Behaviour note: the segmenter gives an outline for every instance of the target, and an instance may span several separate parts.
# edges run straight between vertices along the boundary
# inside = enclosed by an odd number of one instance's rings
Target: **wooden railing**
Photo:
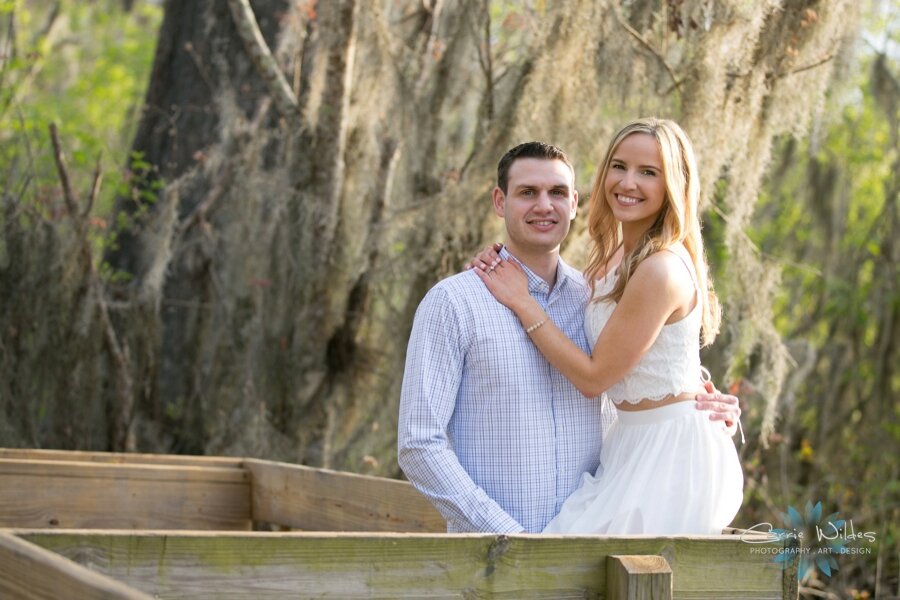
[[[773,540],[751,545],[736,535],[692,537],[631,537],[444,534],[444,522],[432,506],[406,482],[251,459],[241,459],[0,449],[0,529],[0,568],[0,598],[233,598],[330,597],[335,598],[470,597],[539,598],[797,598],[796,571],[783,571],[771,558],[785,543]],[[283,531],[249,531],[255,526]]]

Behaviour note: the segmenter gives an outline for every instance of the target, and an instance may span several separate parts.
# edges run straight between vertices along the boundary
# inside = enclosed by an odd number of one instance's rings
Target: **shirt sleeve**
[[[435,287],[424,298],[416,313],[408,347],[401,394],[398,434],[398,462],[411,483],[431,501],[455,531],[515,533],[524,531],[523,527],[480,488],[464,469],[452,448],[447,433],[448,423],[454,411],[465,359],[464,341],[461,336],[459,317],[447,292]]]

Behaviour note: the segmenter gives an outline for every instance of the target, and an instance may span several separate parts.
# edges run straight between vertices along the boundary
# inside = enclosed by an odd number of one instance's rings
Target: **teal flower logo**
[[[798,577],[803,580],[816,568],[829,578],[833,572],[838,570],[838,564],[833,555],[846,553],[847,538],[845,529],[846,521],[839,518],[836,512],[823,517],[821,501],[813,505],[808,501],[802,514],[791,505],[781,516],[786,528],[782,529],[773,529],[772,533],[782,539],[796,539],[798,544],[777,555],[774,560],[785,569],[798,562]]]

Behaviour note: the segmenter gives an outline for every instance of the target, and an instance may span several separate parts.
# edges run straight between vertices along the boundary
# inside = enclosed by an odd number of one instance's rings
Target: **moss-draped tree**
[[[396,404],[407,334],[416,303],[434,280],[459,268],[462,257],[496,233],[487,202],[495,160],[505,148],[526,138],[558,142],[579,160],[579,183],[585,185],[611,131],[626,117],[656,112],[679,119],[696,141],[706,186],[705,201],[727,216],[725,237],[733,280],[727,291],[729,333],[716,352],[735,373],[743,373],[752,355],[766,356],[758,384],[774,398],[787,371],[781,343],[771,326],[771,303],[763,302],[775,279],[754,253],[744,234],[775,135],[802,129],[816,110],[854,22],[851,3],[566,2],[533,9],[502,7],[478,0],[427,3],[334,1],[295,3],[272,1],[168,3],[144,113],[133,149],[154,168],[136,179],[135,189],[158,179],[165,184],[155,203],[123,197],[119,209],[131,224],[108,257],[113,267],[130,275],[130,281],[111,290],[127,307],[117,312],[116,327],[128,341],[136,386],[136,398],[120,398],[136,447],[201,452],[259,454],[343,468],[396,472],[392,457]],[[578,234],[565,250],[578,263],[586,241]],[[254,15],[264,44],[253,45]]]

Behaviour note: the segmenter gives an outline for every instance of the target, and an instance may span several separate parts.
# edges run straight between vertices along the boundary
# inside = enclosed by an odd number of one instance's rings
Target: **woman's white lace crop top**
[[[659,401],[671,395],[697,390],[701,377],[701,367],[699,355],[699,345],[701,321],[701,304],[699,296],[695,305],[688,315],[676,322],[664,325],[657,338],[635,367],[618,382],[607,390],[608,397],[616,404],[624,402],[635,404],[644,399]],[[601,331],[613,313],[616,305],[613,301],[599,301],[588,304],[585,316],[585,331],[592,348],[595,344]],[[606,294],[614,284],[616,276],[615,272],[596,282],[595,297]],[[680,252],[672,251],[684,261],[695,282],[694,272],[690,264]]]

